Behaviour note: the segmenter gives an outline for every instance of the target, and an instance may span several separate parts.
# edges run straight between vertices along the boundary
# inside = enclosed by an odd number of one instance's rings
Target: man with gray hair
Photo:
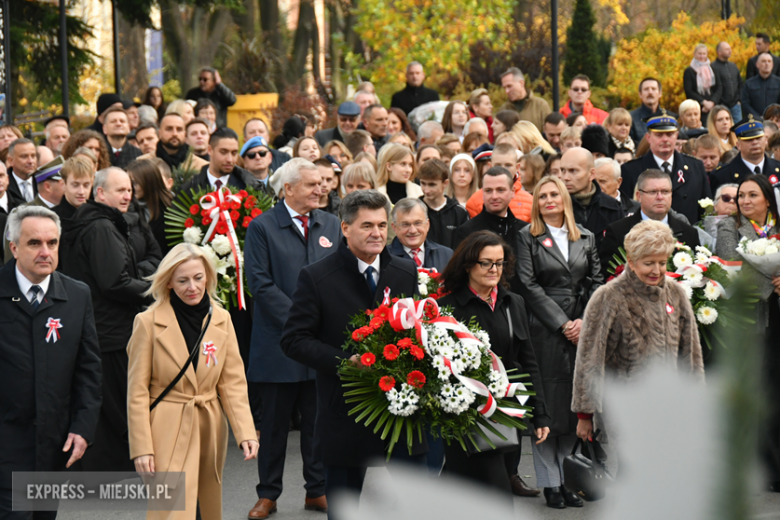
[[[260,416],[258,435],[260,442],[258,457],[259,483],[256,487],[258,500],[247,516],[251,519],[262,519],[276,511],[276,503],[281,494],[289,425],[293,412],[297,408],[301,414],[301,448],[306,494],[304,506],[308,509],[326,511],[328,506],[325,494],[325,475],[314,431],[314,424],[317,413],[315,370],[285,356],[280,345],[282,331],[293,303],[292,299],[300,271],[309,265],[319,261],[335,252],[341,240],[340,222],[337,217],[319,209],[321,176],[316,166],[306,159],[292,158],[277,172],[284,198],[270,210],[252,221],[247,231],[244,254],[248,285],[254,299],[253,323],[247,371],[253,413]]]
[[[509,101],[503,105],[499,110],[513,110],[519,113],[520,119],[530,121],[542,132],[545,118],[551,111],[548,103],[544,99],[535,97],[531,91],[527,89],[524,76],[520,69],[516,67],[511,67],[501,75],[501,84],[507,96]]]
[[[326,475],[326,494],[333,497],[334,492],[349,490],[360,494],[369,462],[385,459],[384,441],[370,429],[356,422],[348,413],[353,406],[345,402],[343,387],[337,371],[343,359],[348,358],[356,367],[362,367],[358,354],[342,348],[345,337],[344,332],[353,328],[350,324],[353,316],[375,308],[386,298],[413,296],[417,291],[417,268],[411,260],[391,255],[385,247],[390,209],[390,201],[376,190],[357,190],[346,196],[340,206],[341,230],[345,238],[336,244],[337,252],[318,262],[304,267],[300,274],[281,341],[282,350],[288,357],[315,370],[318,413],[315,435],[320,441]],[[422,462],[428,445],[424,438],[422,443],[413,445],[412,453],[417,462]],[[402,434],[393,455],[409,458],[406,439]],[[338,513],[331,509],[328,518],[338,518]]]
[[[421,124],[417,133],[419,143],[418,148],[426,145],[435,145],[436,141],[444,135],[444,131],[440,122],[429,120]]]
[[[599,185],[603,193],[616,199],[621,205],[625,214],[632,214],[637,211],[639,207],[639,203],[632,199],[625,197],[621,197],[621,193],[619,189],[622,182],[621,169],[620,164],[612,158],[603,157],[594,160],[595,170],[595,180]]]
[[[375,93],[365,90],[360,90],[355,93],[353,100],[359,106],[360,110],[360,117],[363,118],[365,109],[371,105],[380,104],[380,100]]]
[[[464,126],[463,135],[466,136],[471,133],[479,133],[487,137],[489,136],[487,123],[483,118],[475,117],[468,120]]]
[[[397,202],[392,211],[392,228],[396,235],[388,249],[395,256],[411,258],[419,268],[435,268],[439,273],[443,271],[453,254],[452,249],[429,240],[427,238],[430,227],[427,205],[419,198],[404,198]]]
[[[374,104],[366,108],[363,114],[363,124],[365,128],[371,135],[377,153],[388,140],[387,130],[388,122],[388,112],[381,104]]]
[[[60,225],[59,217],[47,208],[31,205],[16,209],[8,218],[8,227],[14,259],[0,271],[0,358],[0,391],[4,397],[0,417],[0,440],[3,446],[3,456],[0,462],[0,518],[56,518],[56,512],[32,513],[12,512],[12,476],[14,472],[63,471],[83,456],[89,444],[95,440],[95,431],[101,404],[101,366],[90,291],[86,285],[57,272]]]
[[[406,77],[407,83],[404,89],[393,94],[391,101],[391,107],[398,108],[404,111],[407,115],[413,110],[419,106],[432,101],[439,101],[439,94],[434,90],[423,86],[425,75],[422,64],[414,60],[406,66]]]
[[[125,434],[127,427],[127,377],[128,359],[126,347],[132,333],[134,319],[144,306],[154,302],[146,293],[151,283],[142,278],[128,236],[128,226],[123,216],[127,212],[132,196],[132,185],[128,174],[120,168],[110,167],[96,173],[93,188],[94,198],[78,208],[63,235],[62,272],[87,284],[92,294],[104,378],[102,387],[103,401],[93,447],[83,460],[83,469],[89,471],[134,471],[134,466],[130,458],[128,442]]]

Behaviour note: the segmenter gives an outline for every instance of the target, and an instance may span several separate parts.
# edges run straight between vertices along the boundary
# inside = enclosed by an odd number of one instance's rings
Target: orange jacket
[[[602,124],[609,114],[605,111],[594,107],[590,100],[586,100],[583,106],[582,114],[584,115],[589,125],[590,123]],[[565,117],[568,117],[572,112],[570,101],[567,101],[565,105],[560,109],[560,113]]]
[[[531,218],[531,209],[533,200],[533,196],[522,188],[519,178],[514,185],[515,195],[510,203],[509,208],[515,216],[517,218],[526,222],[530,222]],[[482,212],[483,206],[483,199],[482,188],[471,196],[466,204],[466,208],[471,218]]]

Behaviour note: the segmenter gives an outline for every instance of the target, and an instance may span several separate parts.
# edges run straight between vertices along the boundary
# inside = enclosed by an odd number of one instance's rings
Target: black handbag
[[[606,488],[614,479],[605,464],[606,455],[599,443],[595,439],[601,431],[597,430],[593,435],[593,441],[584,442],[578,438],[570,455],[565,457],[563,464],[563,472],[565,487],[569,490],[576,493],[587,501],[599,500],[605,496]],[[577,452],[581,446],[581,452]]]
[[[207,320],[196,341],[185,363],[177,375],[154,401],[150,406],[150,412],[154,409],[173,388],[183,376],[195,357],[199,351],[199,346],[209,326],[212,316],[213,308],[211,305],[208,312]]]

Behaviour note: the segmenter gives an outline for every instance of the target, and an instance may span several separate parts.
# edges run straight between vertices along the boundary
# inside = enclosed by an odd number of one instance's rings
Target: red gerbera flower
[[[375,330],[376,330],[381,327],[385,320],[382,319],[377,317],[375,317],[370,320],[369,325],[369,326]]]
[[[197,215],[200,210],[200,208],[198,204],[193,204],[190,208],[190,213],[193,215]]]
[[[412,345],[410,349],[410,354],[415,358],[418,360],[422,360],[424,357],[424,350],[419,347]]]
[[[372,353],[368,352],[369,353],[364,353],[360,358],[361,363],[365,366],[370,366],[374,364],[376,360],[376,356]]]
[[[218,222],[215,229],[218,234],[227,234],[228,232],[228,228],[226,223],[222,221],[221,221],[219,222]]]
[[[400,353],[398,347],[392,344],[389,344],[384,347],[383,354],[385,358],[390,361],[397,359]]]
[[[191,218],[187,218],[184,224],[185,228],[191,228],[194,224],[194,220]]]
[[[201,224],[206,226],[210,225],[212,223],[212,219],[208,217],[203,217],[202,220]]]
[[[232,208],[230,208],[230,203],[226,201],[220,204],[220,210],[224,211],[228,211]]]
[[[402,349],[407,348],[413,346],[412,340],[409,338],[403,338],[397,342],[398,347]]]
[[[200,212],[202,217],[208,217],[210,214],[210,210],[207,210],[205,209]]]
[[[389,319],[391,315],[391,311],[389,307],[382,305],[377,308],[374,312],[374,316],[380,317],[386,320],[388,320]]]
[[[238,211],[234,210],[230,212],[230,216],[231,220],[236,221],[240,218],[240,215]]]
[[[409,373],[407,377],[407,384],[416,388],[423,388],[426,382],[426,376],[421,372],[416,370]]]
[[[361,341],[370,335],[373,331],[368,327],[364,326],[359,328],[354,331],[352,335],[353,340],[357,341]]]
[[[379,382],[379,386],[382,391],[388,392],[394,388],[395,384],[395,379],[390,376],[383,376]]]
[[[250,214],[252,218],[255,218],[263,213],[261,209],[257,208],[256,208],[252,210]]]
[[[230,207],[232,210],[236,210],[240,209],[241,205],[239,201],[231,201],[230,203]]]
[[[251,222],[251,217],[247,216],[243,218],[242,227],[247,228],[248,228]]]
[[[240,190],[237,195],[241,198],[244,198],[248,196],[248,192],[245,190]]]

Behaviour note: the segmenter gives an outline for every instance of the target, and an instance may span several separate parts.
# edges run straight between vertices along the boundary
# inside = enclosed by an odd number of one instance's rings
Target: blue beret
[[[240,154],[243,157],[248,150],[261,146],[268,148],[268,144],[263,137],[258,135],[253,137],[246,142],[241,149]]]

